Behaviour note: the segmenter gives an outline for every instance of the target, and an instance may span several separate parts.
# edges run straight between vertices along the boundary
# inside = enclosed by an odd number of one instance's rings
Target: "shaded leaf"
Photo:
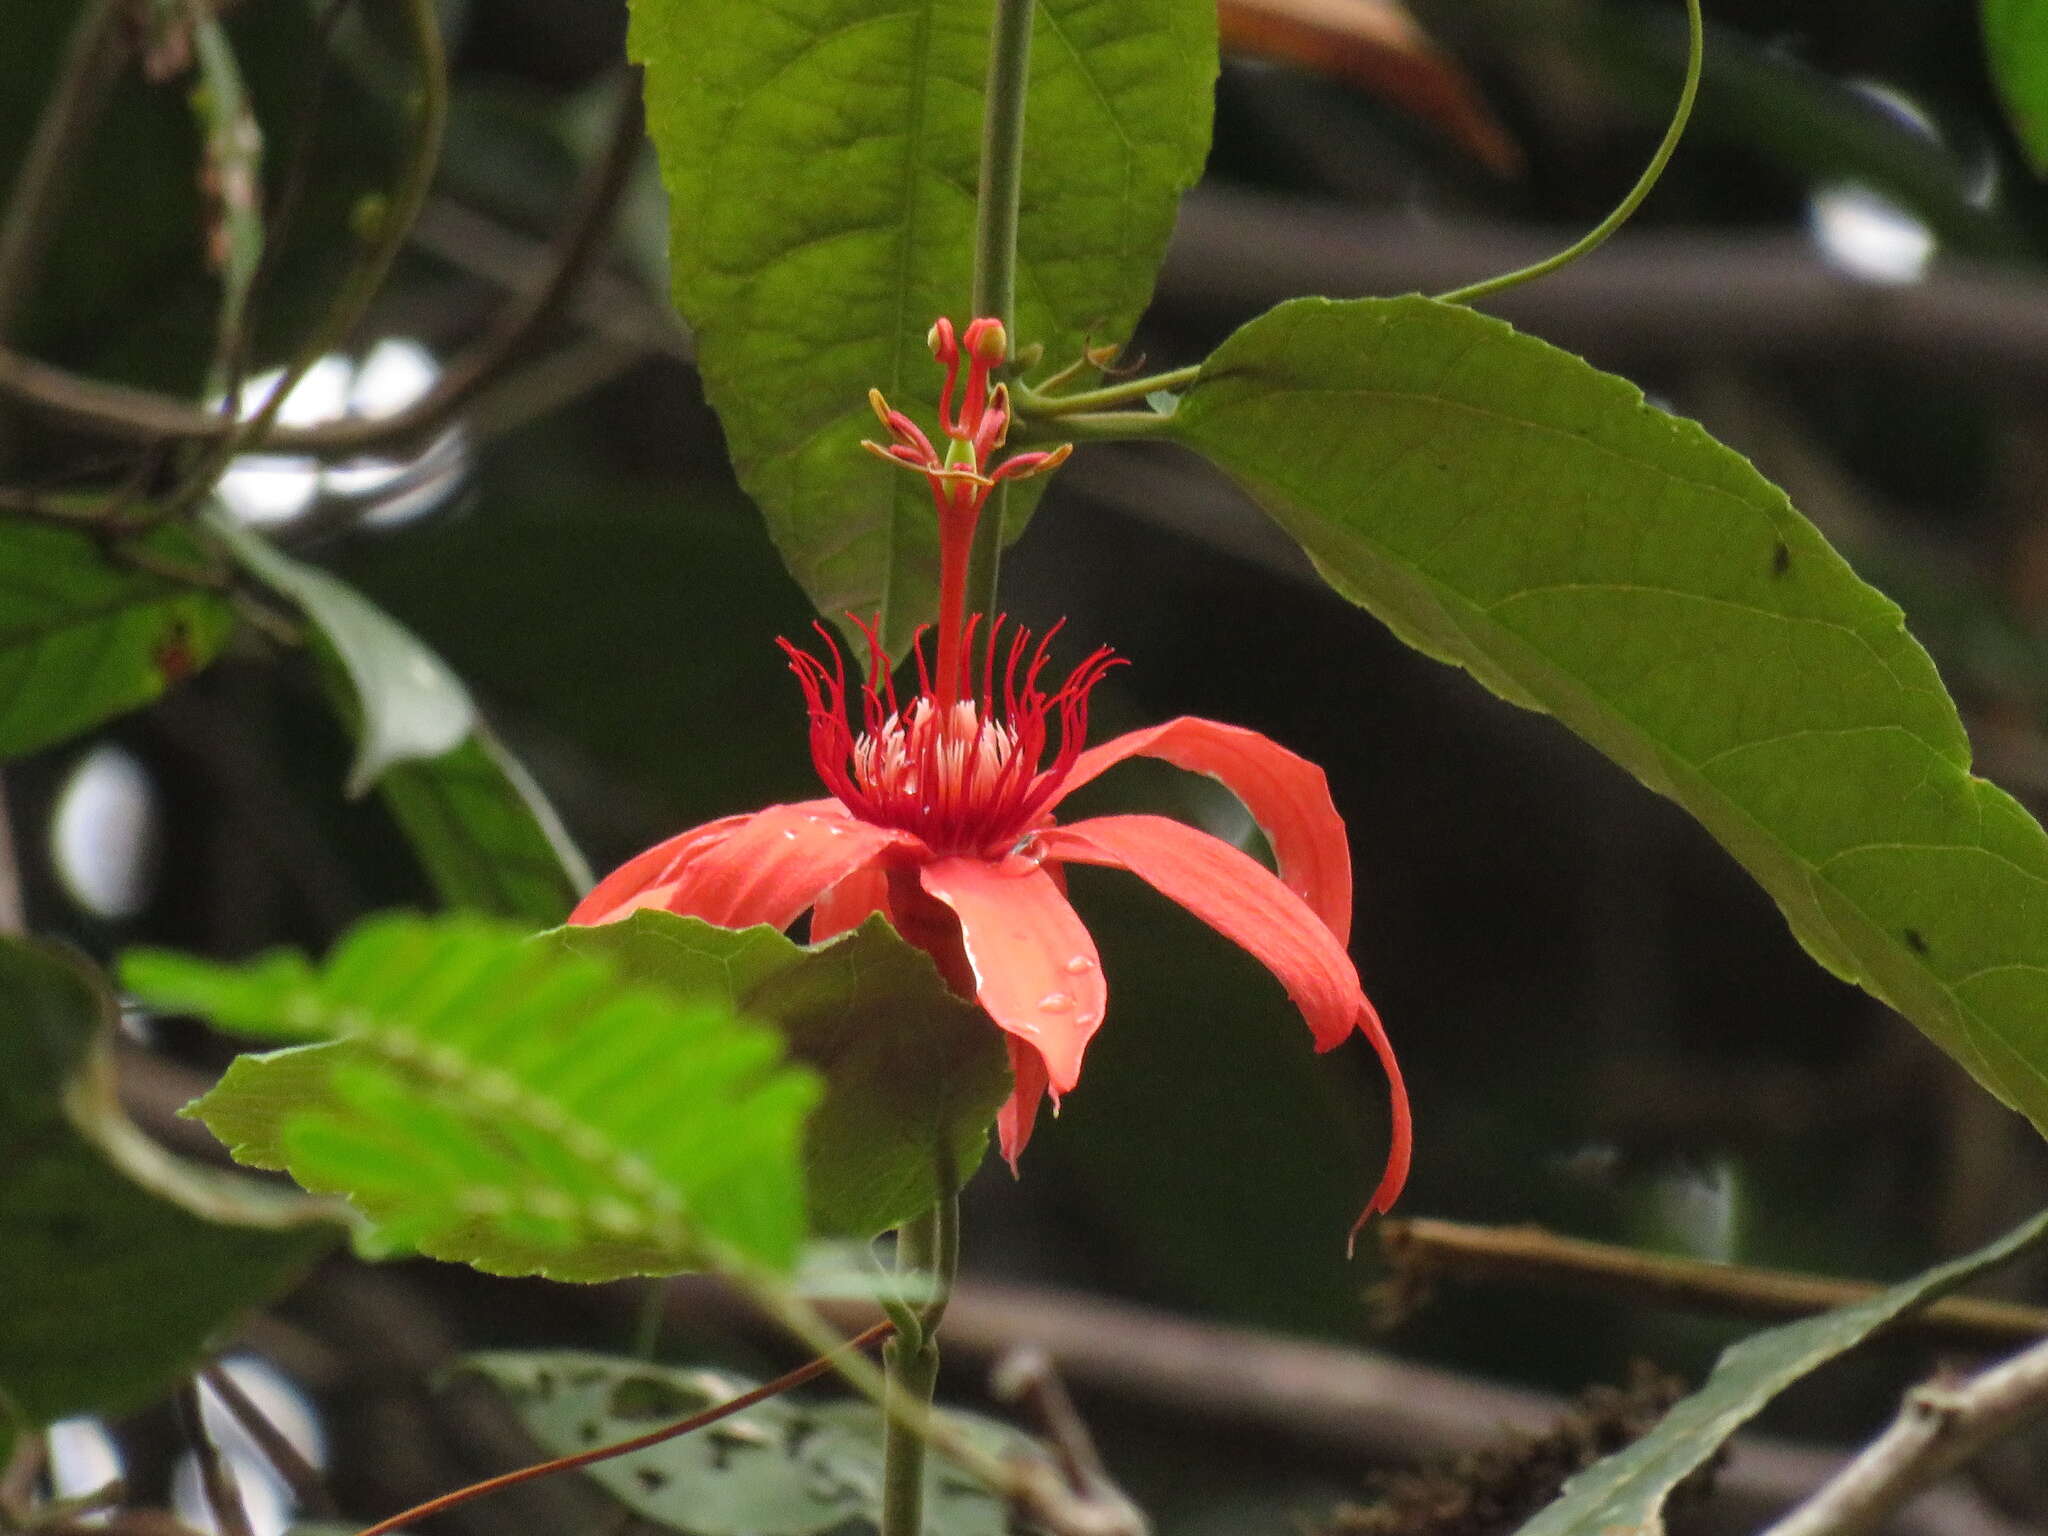
[[[379,780],[380,792],[446,905],[544,926],[559,923],[590,883],[590,872],[544,796],[518,762],[480,726],[464,743],[438,757],[395,763]]]
[[[1810,954],[1907,1015],[2000,1097],[2048,1127],[2048,836],[2009,795],[1969,773],[1970,751],[1954,707],[1895,606],[1857,577],[1776,488],[1696,425],[1650,408],[1628,383],[1466,309],[1415,299],[1290,303],[1249,324],[1215,353],[1171,420],[1173,436],[1223,466],[1302,544],[1329,582],[1423,652],[1463,667],[1505,699],[1550,713],[1697,818],[1770,892]]]
[[[358,749],[346,787],[351,796],[363,795],[396,763],[437,757],[454,750],[469,736],[477,721],[467,690],[449,668],[413,634],[340,579],[285,554],[225,514],[216,512],[208,517],[209,527],[253,575],[293,601],[316,627],[321,640],[347,674],[360,706]]]
[[[2011,124],[2037,175],[2048,176],[2048,0],[1983,0],[1982,15],[1986,48],[1991,71]]]
[[[152,700],[217,655],[233,626],[233,611],[220,593],[129,562],[120,551],[125,547],[154,565],[204,571],[205,554],[187,531],[167,527],[124,546],[106,547],[87,533],[19,521],[0,521],[0,758],[21,755],[63,740]]]
[[[791,1057],[815,1070],[825,1088],[805,1138],[806,1187],[813,1231],[866,1238],[929,1210],[941,1193],[938,1174],[949,1148],[958,1184],[970,1177],[985,1153],[988,1126],[1011,1085],[1004,1047],[983,1013],[948,990],[928,956],[900,938],[880,916],[818,947],[806,948],[765,926],[735,931],[663,911],[643,910],[613,924],[556,929],[543,940],[571,952],[601,956],[628,979],[662,986],[684,996],[714,998],[722,1005],[772,1024],[782,1033]]]
[[[698,1432],[583,1469],[637,1516],[689,1536],[817,1536],[850,1520],[879,1521],[883,1419],[867,1403],[804,1404],[777,1396]],[[498,1352],[469,1356],[463,1365],[500,1390],[537,1443],[552,1456],[638,1435],[743,1393],[758,1383],[726,1372],[657,1366],[577,1350],[528,1353]],[[1003,1536],[1008,1527],[1003,1501],[935,1455],[926,1458],[925,1523],[936,1536]],[[997,1458],[1043,1456],[1028,1437],[991,1419],[955,1412],[945,1418],[966,1437]]]
[[[925,485],[857,451],[876,428],[865,401],[871,387],[921,415],[936,401],[940,378],[923,340],[938,315],[966,318],[991,0],[791,0],[768,13],[720,0],[633,0],[630,52],[646,69],[649,128],[671,196],[675,302],[695,331],[705,391],[720,415],[736,466],[792,572],[823,614],[882,612],[893,651],[936,606],[936,535]],[[1040,0],[1036,10],[1019,247],[1017,347],[1039,344],[1052,364],[1127,336],[1149,294],[1181,192],[1198,176],[1207,150],[1215,70],[1215,10],[1209,0]],[[1033,486],[1010,498],[1020,528]]]
[[[1560,1498],[1519,1530],[1518,1536],[1596,1536],[1619,1530],[1662,1536],[1662,1505],[1679,1482],[1710,1459],[1733,1434],[1790,1385],[1858,1345],[1878,1330],[2048,1237],[2048,1213],[2041,1214],[1984,1248],[1889,1288],[1868,1300],[1751,1336],[1727,1350],[1702,1388],[1679,1402],[1650,1434],[1567,1481]]]
[[[388,915],[358,925],[319,968],[283,950],[233,968],[156,950],[124,957],[123,981],[155,1005],[199,1013],[244,1034],[322,1043],[237,1060],[218,1086],[191,1108],[245,1164],[286,1170],[310,1190],[344,1195],[372,1224],[367,1244],[378,1253],[412,1249],[498,1273],[593,1281],[741,1259],[786,1269],[804,1236],[798,1141],[817,1089],[809,1072],[781,1064],[778,1039],[707,998],[686,1005],[669,994],[623,984],[606,963],[535,944],[514,928],[478,918]]]
[[[315,1204],[236,1176],[182,1164],[143,1139],[120,1115],[97,1043],[111,1019],[111,998],[79,960],[55,948],[0,938],[0,1221],[0,1443],[8,1438],[9,1407],[22,1424],[37,1426],[77,1413],[119,1413],[149,1401],[192,1367],[237,1315],[277,1295],[340,1236],[341,1227]]]

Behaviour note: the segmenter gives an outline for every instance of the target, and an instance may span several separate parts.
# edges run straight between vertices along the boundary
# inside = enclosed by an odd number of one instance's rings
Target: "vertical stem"
[[[884,1346],[883,1359],[886,1388],[883,1464],[883,1502],[878,1536],[921,1536],[925,1446],[922,1436],[899,1412],[899,1399],[908,1399],[927,1409],[932,1400],[939,1363],[931,1308],[926,1308],[915,1336],[900,1332]],[[936,1209],[900,1228],[897,1241],[897,1267],[900,1275],[937,1278],[941,1241],[939,1213]]]
[[[985,95],[985,110],[979,183],[971,313],[1000,319],[1015,346],[1015,272],[1031,36],[1035,0],[996,0]],[[969,577],[968,611],[994,616],[1008,494],[1007,484],[996,488],[976,530]]]

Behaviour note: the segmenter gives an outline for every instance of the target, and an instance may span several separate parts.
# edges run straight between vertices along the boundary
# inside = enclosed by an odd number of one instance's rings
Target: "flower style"
[[[874,625],[861,624],[870,658],[853,721],[845,661],[821,624],[829,663],[782,640],[808,706],[810,754],[830,797],[720,819],[670,838],[618,867],[576,907],[571,923],[603,923],[654,906],[726,926],[789,927],[808,909],[815,943],[881,912],[1004,1032],[1016,1086],[997,1118],[1000,1148],[1014,1171],[1044,1096],[1058,1097],[1078,1083],[1084,1049],[1105,1015],[1107,989],[1093,941],[1065,896],[1064,864],[1111,865],[1134,874],[1257,957],[1284,985],[1322,1051],[1364,1032],[1389,1078],[1393,1141],[1382,1179],[1359,1223],[1391,1206],[1406,1179],[1410,1155],[1410,1114],[1397,1060],[1347,953],[1352,889],[1347,839],[1320,768],[1251,730],[1187,716],[1084,750],[1089,692],[1116,661],[1105,648],[1087,655],[1057,688],[1042,683],[1054,630],[1035,642],[1027,630],[963,612],[968,552],[982,507],[995,483],[1051,469],[1068,448],[992,460],[1010,425],[1006,389],[989,381],[1008,345],[999,321],[975,319],[960,338],[942,318],[929,338],[946,376],[939,414],[946,452],[874,391],[869,399],[893,441],[864,447],[927,477],[941,526],[941,589],[935,665],[928,667],[920,631],[915,695],[899,697]],[[1235,847],[1165,816],[1113,814],[1060,826],[1053,815],[1062,799],[1119,761],[1148,756],[1218,779],[1238,796],[1271,843],[1278,876]]]

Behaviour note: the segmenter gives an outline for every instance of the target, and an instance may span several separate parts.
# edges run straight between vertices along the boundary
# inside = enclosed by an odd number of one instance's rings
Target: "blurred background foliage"
[[[1809,963],[1766,900],[1690,821],[1563,733],[1405,649],[1330,592],[1219,478],[1171,452],[1084,449],[1005,566],[1005,606],[1033,626],[1066,617],[1065,654],[1106,642],[1130,660],[1099,691],[1096,735],[1188,711],[1256,727],[1326,766],[1360,869],[1355,956],[1411,1074],[1419,1139],[1409,1212],[1550,1227],[1673,1252],[1885,1278],[1980,1241],[2048,1198],[2039,1140],[1902,1023]],[[1964,709],[1985,771],[2040,811],[2048,797],[2048,193],[2008,134],[1988,80],[1975,9],[1959,0],[1711,0],[1707,77],[1695,128],[1635,226],[1582,266],[1492,306],[1521,326],[1627,375],[1756,460],[1867,576],[1900,601]],[[355,581],[451,662],[600,870],[676,827],[812,792],[797,696],[772,642],[811,620],[731,474],[664,296],[661,193],[646,155],[625,188],[605,259],[547,331],[411,466],[247,465],[243,493],[281,544]],[[1215,147],[1133,351],[1160,368],[1195,360],[1234,326],[1287,294],[1433,291],[1514,265],[1597,219],[1633,178],[1661,129],[1683,58],[1682,14],[1661,0],[1417,0],[1412,17],[1360,0],[1311,46],[1268,5],[1229,5]],[[1117,992],[1083,1086],[1039,1133],[1016,1184],[992,1161],[969,1191],[968,1268],[1331,1339],[1371,1336],[1376,1262],[1341,1252],[1384,1134],[1378,1073],[1363,1049],[1316,1061],[1287,1001],[1255,965],[1128,880],[1086,870],[1074,882]],[[250,640],[151,710],[7,768],[32,923],[101,954],[144,940],[232,956],[282,941],[321,949],[355,916],[432,897],[382,805],[340,798],[350,748],[311,673]],[[455,107],[433,200],[347,365],[327,371],[328,410],[393,408],[367,381],[430,377],[530,275],[604,143],[620,83],[625,8],[608,0],[447,0]],[[11,346],[96,377],[198,397],[216,326],[192,72],[160,34],[114,76],[37,281],[5,328]],[[254,307],[251,368],[281,363],[343,270],[361,200],[391,185],[410,80],[387,5],[361,0],[331,34],[306,0],[239,0],[221,13],[268,137],[266,203],[293,202]],[[1739,1327],[1546,1294],[1445,1288],[1378,1344],[1456,1369],[1566,1389],[1621,1377],[1636,1354],[1695,1379]],[[1255,1487],[1268,1526],[1305,1497],[1285,1455],[1236,1440],[1216,1489],[1185,1474],[1188,1442],[1103,1408],[1105,1434],[1177,1529],[1230,1523]],[[439,1274],[415,1278],[442,1327],[477,1345],[620,1339],[545,1289]],[[21,163],[80,3],[8,0],[0,68],[0,168]],[[109,449],[11,404],[0,411],[0,479],[43,490],[120,477]],[[1901,1345],[1793,1395],[1774,1427],[1824,1437],[1861,1427],[1925,1357]],[[1091,805],[1168,809],[1229,835],[1248,830],[1207,783],[1133,765],[1087,793]],[[221,1043],[158,1026],[159,1048],[199,1068],[225,1059]]]

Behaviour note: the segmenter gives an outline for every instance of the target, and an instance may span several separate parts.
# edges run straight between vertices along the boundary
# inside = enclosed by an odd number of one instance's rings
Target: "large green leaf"
[[[2015,133],[2037,173],[2048,177],[2048,0],[1983,0],[1982,15],[1987,53],[1993,75]]]
[[[924,485],[859,453],[858,440],[878,432],[865,401],[871,387],[929,421],[940,378],[923,342],[934,317],[963,317],[970,295],[972,232],[992,0],[789,0],[770,9],[714,0],[632,0],[631,55],[646,67],[649,127],[670,193],[676,303],[695,330],[705,389],[721,417],[736,465],[791,570],[824,614],[883,612],[893,650],[936,604],[936,536]],[[1017,345],[1042,344],[1050,361],[1126,336],[1148,296],[1181,191],[1197,177],[1207,151],[1215,61],[1215,6],[1207,0],[1039,0],[1036,10],[1019,245]],[[1019,521],[1029,498],[1011,498]]]
[[[1173,417],[1173,435],[1227,469],[1304,546],[1328,580],[1422,651],[1463,667],[1506,699],[1550,713],[1694,816],[1767,888],[1811,954],[1908,1016],[2000,1097],[2048,1127],[2048,836],[2010,796],[1970,774],[1969,744],[1932,664],[1889,601],[1862,582],[1774,487],[1696,425],[1649,407],[1631,384],[1467,309],[1414,299],[1290,303],[1247,325],[1213,356]]]
[[[347,584],[327,572],[286,555],[257,534],[217,510],[207,523],[243,566],[269,586],[291,599],[316,627],[323,650],[346,672],[359,705],[358,751],[346,787],[350,796],[365,794],[394,764],[439,757],[460,747],[476,725],[475,709],[463,684],[439,657],[405,628]]]
[[[332,1213],[244,1178],[183,1165],[143,1140],[114,1105],[107,1062],[97,1047],[111,1021],[111,997],[79,960],[55,948],[0,938],[0,1286],[0,1443],[10,1415],[36,1426],[79,1412],[121,1413],[151,1399],[191,1366],[238,1314],[276,1295],[341,1234]]]
[[[636,1516],[687,1536],[818,1536],[853,1521],[878,1522],[883,1421],[875,1407],[858,1401],[808,1405],[778,1396],[691,1434],[584,1469]],[[569,1454],[641,1434],[741,1394],[757,1383],[723,1372],[665,1367],[578,1351],[475,1354],[463,1363],[502,1392],[536,1442],[550,1455]],[[935,1536],[1004,1536],[1010,1525],[1001,1499],[935,1455],[925,1466],[925,1522]],[[950,1426],[992,1456],[1005,1459],[1044,1456],[1028,1437],[993,1420],[949,1411]]]
[[[2048,1237],[2048,1213],[2043,1213],[1980,1250],[1895,1285],[1868,1300],[1752,1336],[1726,1351],[1703,1387],[1675,1405],[1653,1432],[1567,1481],[1559,1499],[1522,1527],[1517,1536],[1601,1536],[1621,1529],[1642,1536],[1662,1536],[1664,1503],[1679,1482],[1714,1456],[1731,1435],[1789,1386],[1856,1346],[1878,1330]]]
[[[791,1057],[813,1069],[824,1082],[824,1095],[807,1128],[804,1157],[811,1224],[820,1234],[868,1237],[929,1210],[940,1194],[941,1171],[951,1158],[950,1182],[964,1182],[984,1157],[988,1127],[1011,1084],[1001,1037],[978,1009],[950,993],[928,956],[904,941],[879,917],[816,948],[804,948],[766,926],[734,931],[663,911],[643,910],[613,924],[557,929],[542,940],[572,952],[601,956],[629,979],[716,1000],[722,1005],[773,1024],[784,1036]]]
[[[394,764],[379,780],[379,789],[442,899],[450,906],[520,920],[539,928],[560,922],[590,883],[589,871],[544,796],[516,760],[480,726],[457,748],[437,757]]]
[[[166,688],[215,657],[233,626],[233,612],[221,593],[177,578],[179,567],[204,572],[204,554],[185,530],[167,527],[139,540],[108,546],[85,532],[19,521],[0,521],[0,758],[19,756],[72,736],[158,697]]]
[[[125,957],[123,980],[155,1005],[203,1014],[236,1031],[275,1038],[330,1042],[238,1059],[220,1084],[192,1108],[245,1164],[286,1170],[311,1190],[343,1194],[373,1225],[368,1242],[378,1252],[410,1248],[493,1272],[592,1281],[740,1259],[786,1269],[804,1236],[798,1144],[817,1089],[810,1072],[782,1064],[779,1040],[708,998],[686,1005],[667,993],[624,985],[604,962],[535,944],[513,927],[467,916],[428,920],[402,915],[373,918],[352,931],[318,971],[288,951],[233,968],[155,950]]]

